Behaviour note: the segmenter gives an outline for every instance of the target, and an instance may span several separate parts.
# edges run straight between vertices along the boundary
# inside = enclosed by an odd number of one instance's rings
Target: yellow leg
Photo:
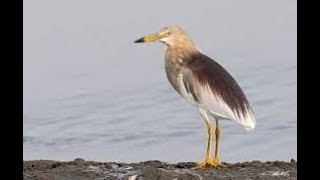
[[[208,142],[207,146],[206,157],[204,162],[198,164],[198,168],[202,168],[207,167],[215,168],[226,167],[225,165],[221,164],[219,157],[219,150],[220,134],[220,130],[219,126],[218,121],[216,121],[216,125],[215,136],[216,137],[215,156],[213,160],[210,156],[211,152],[211,146],[213,134],[213,128],[206,122],[207,127],[208,131]]]
[[[216,167],[216,164],[213,163],[213,159],[209,156],[211,156],[211,148],[213,133],[213,128],[208,124],[207,123],[208,136],[208,140],[206,153],[205,160],[204,162],[198,164],[199,169],[200,168],[209,167]]]
[[[220,129],[218,120],[216,120],[216,126],[215,135],[216,139],[215,154],[213,162],[219,166],[220,167],[226,167],[226,165],[223,165],[220,160],[220,155],[219,151],[220,147],[219,148],[220,138]]]
[[[210,159],[211,151],[211,147],[213,134],[213,130],[211,126],[208,126],[208,141],[206,155],[206,159]]]
[[[219,159],[219,149],[220,135],[220,129],[217,125],[215,132],[216,142],[215,150],[215,154],[214,158],[217,159]]]

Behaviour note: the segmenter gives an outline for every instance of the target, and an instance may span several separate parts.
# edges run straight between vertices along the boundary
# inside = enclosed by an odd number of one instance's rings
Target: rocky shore
[[[266,162],[255,161],[230,164],[226,168],[214,169],[207,168],[203,169],[196,169],[196,162],[182,162],[175,164],[167,163],[155,160],[137,163],[100,162],[88,161],[78,158],[73,161],[64,162],[48,160],[24,161],[23,164],[23,178],[27,180],[31,180],[35,179],[40,180],[103,180],[107,179],[114,180],[122,179],[131,180],[203,180],[207,180],[212,179],[216,180],[251,179],[261,179],[265,180],[270,179],[297,179],[297,162],[292,159],[291,162],[278,161]]]

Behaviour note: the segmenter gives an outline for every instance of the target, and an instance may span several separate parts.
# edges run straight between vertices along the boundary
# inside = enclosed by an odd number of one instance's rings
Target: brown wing
[[[251,108],[247,99],[245,95],[239,86],[231,75],[220,65],[216,62],[205,55],[199,53],[199,54],[192,55],[188,61],[186,70],[183,73],[183,79],[184,85],[187,91],[191,93],[194,98],[197,102],[210,108],[217,114],[221,114],[223,118],[223,116],[230,116],[226,118],[238,121],[242,124],[247,123],[244,121],[255,121],[253,115]],[[231,112],[233,113],[231,116]]]

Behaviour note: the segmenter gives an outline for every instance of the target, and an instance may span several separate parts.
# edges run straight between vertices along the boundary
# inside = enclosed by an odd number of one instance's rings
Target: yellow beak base
[[[133,42],[136,43],[140,43],[151,42],[155,42],[161,39],[163,37],[158,35],[152,34],[154,35],[148,35],[139,39]]]

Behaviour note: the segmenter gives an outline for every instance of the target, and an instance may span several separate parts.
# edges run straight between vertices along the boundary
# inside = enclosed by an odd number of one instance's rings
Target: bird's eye
[[[171,32],[167,32],[167,35],[171,35]]]

